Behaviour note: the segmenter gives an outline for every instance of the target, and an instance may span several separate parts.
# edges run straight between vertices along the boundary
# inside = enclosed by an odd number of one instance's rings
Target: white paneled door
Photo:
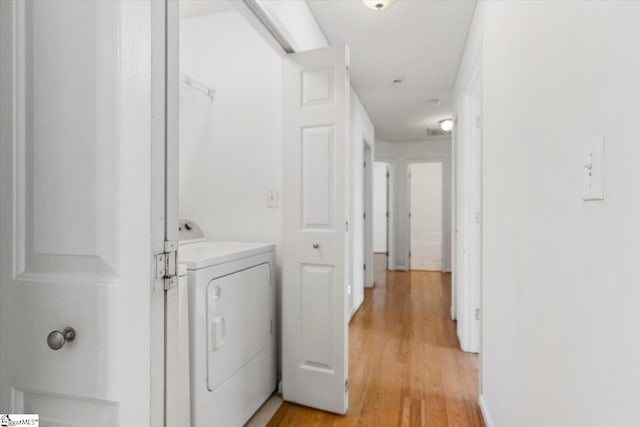
[[[348,300],[346,286],[347,203],[346,196],[349,108],[348,51],[344,45],[288,55],[284,61],[284,234],[282,307],[283,313],[283,395],[285,400],[320,409],[342,414],[346,413],[348,406]]]
[[[416,270],[442,271],[443,206],[443,171],[442,162],[422,162],[409,164],[410,252],[410,269]]]
[[[0,1],[0,85],[1,91],[0,164],[0,413],[39,413],[42,426],[138,426],[159,425],[152,415],[151,394],[160,391],[160,400],[153,401],[162,405],[162,370],[159,364],[160,386],[152,377],[152,240],[152,169],[152,1],[57,1],[43,0],[21,1]],[[156,115],[162,127],[163,114]]]

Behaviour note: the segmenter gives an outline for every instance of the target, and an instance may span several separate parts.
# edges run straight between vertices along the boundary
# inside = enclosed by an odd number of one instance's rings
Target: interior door
[[[346,413],[348,406],[348,299],[346,286],[347,222],[347,163],[349,110],[348,51],[345,45],[286,55],[283,68],[284,88],[284,239],[282,300],[283,330],[283,396],[285,400],[320,409],[342,414]]]
[[[409,175],[410,241],[410,269],[415,270],[442,271],[443,202],[443,162],[421,162],[409,164]]]
[[[163,325],[153,321],[152,298],[163,299],[163,289],[153,287],[152,241],[156,236],[150,222],[163,222],[162,216],[155,217],[151,206],[152,168],[152,120],[162,124],[164,115],[152,107],[152,24],[154,1],[8,1],[0,1],[0,86],[1,90],[0,163],[0,392],[0,412],[40,414],[41,426],[138,426],[161,425],[162,419],[155,418],[158,404],[162,405],[162,363],[152,381],[152,330]]]

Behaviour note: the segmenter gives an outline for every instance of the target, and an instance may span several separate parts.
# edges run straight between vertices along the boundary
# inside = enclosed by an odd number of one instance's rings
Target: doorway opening
[[[168,109],[179,114],[179,148],[171,146],[175,180],[166,186],[173,213],[190,232],[199,225],[206,242],[267,243],[275,245],[275,263],[268,263],[276,291],[262,298],[253,285],[252,290],[214,285],[196,261],[189,273],[189,291],[197,280],[202,295],[189,298],[189,327],[193,331],[194,316],[205,313],[207,319],[196,326],[208,333],[191,332],[191,416],[194,425],[209,425],[213,416],[222,425],[241,425],[271,391],[280,389],[284,400],[344,415],[348,406],[348,355],[346,255],[355,248],[360,256],[364,243],[347,239],[350,232],[362,233],[362,223],[349,215],[355,204],[359,210],[362,196],[350,198],[347,191],[355,187],[359,193],[360,168],[346,161],[363,148],[361,140],[349,140],[350,89],[348,82],[349,51],[346,46],[330,46],[304,51],[275,15],[284,17],[278,3],[253,0],[205,2],[181,1],[179,26],[176,13],[169,20],[176,28],[168,28],[170,84],[176,93]],[[241,294],[243,299],[261,299],[269,308],[273,293],[277,296],[276,316],[262,317],[264,307],[254,310],[241,302],[225,315],[213,314],[225,299]],[[357,285],[363,286],[362,269],[368,261],[359,260]],[[180,249],[180,262],[189,262],[184,242]],[[208,255],[190,241],[193,256]],[[215,361],[216,356],[228,362],[224,371]],[[219,399],[201,392],[214,387]],[[249,254],[238,263],[253,262],[255,257]],[[225,349],[227,355],[237,350],[243,355],[224,358]],[[366,156],[372,157],[373,136]],[[280,382],[271,373],[279,369]],[[236,316],[238,309],[247,312],[245,316]],[[176,2],[167,2],[167,8],[175,8]],[[194,342],[208,350],[199,352]],[[232,414],[242,405],[243,414]],[[190,425],[183,419],[175,425]]]
[[[374,171],[373,150],[367,141],[363,141],[363,166],[362,189],[363,211],[363,267],[364,271],[363,278],[365,288],[369,288],[374,286],[374,262],[373,221],[373,175]]]
[[[282,256],[282,229],[280,199],[282,187],[282,132],[279,126],[283,119],[282,57],[261,35],[251,12],[243,2],[227,1],[208,2],[183,0],[168,3],[168,7],[176,8],[169,27],[168,77],[174,96],[169,107],[179,118],[172,128],[174,140],[169,149],[168,169],[176,187],[167,185],[168,210],[178,218],[178,260],[187,270],[187,294],[181,299],[167,296],[167,324],[185,327],[167,332],[166,425],[243,425],[277,389],[278,313],[278,279]]]
[[[443,261],[443,167],[442,161],[432,162],[409,163],[409,270],[442,271]]]
[[[390,173],[391,167],[390,163],[384,162],[375,162],[373,173],[373,240],[374,262],[374,275],[377,284],[386,284],[386,271],[389,270],[390,246]]]

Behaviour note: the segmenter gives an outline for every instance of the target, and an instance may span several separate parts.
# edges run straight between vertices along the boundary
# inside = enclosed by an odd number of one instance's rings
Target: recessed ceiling
[[[232,4],[227,0],[180,0],[179,4],[180,18],[182,19],[216,13],[226,11],[234,8]]]
[[[386,11],[374,11],[368,8],[359,0],[308,0],[309,5],[326,36],[332,45],[345,43],[350,47],[351,59],[351,81],[376,127],[376,139],[386,141],[413,141],[426,139],[426,128],[439,129],[439,121],[452,116],[452,90],[475,6],[475,0],[398,0]],[[405,77],[399,85],[392,82],[400,76]],[[438,98],[440,103],[428,102]]]

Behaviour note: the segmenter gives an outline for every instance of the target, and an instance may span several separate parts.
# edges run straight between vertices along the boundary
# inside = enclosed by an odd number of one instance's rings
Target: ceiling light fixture
[[[363,0],[361,1],[365,4],[364,5],[373,10],[378,11],[384,10],[388,8],[393,4],[395,0]]]
[[[453,120],[451,119],[445,119],[440,121],[439,120],[440,127],[442,131],[448,132],[452,130],[453,128]]]

